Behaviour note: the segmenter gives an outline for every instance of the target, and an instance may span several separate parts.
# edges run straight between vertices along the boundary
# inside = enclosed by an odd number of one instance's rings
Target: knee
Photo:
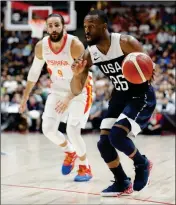
[[[111,132],[109,136],[110,142],[113,146],[117,148],[123,144],[124,140],[127,136],[128,134],[131,130],[131,125],[129,121],[127,120],[129,119],[123,119],[121,120],[114,124],[114,125],[111,130]]]
[[[45,136],[48,136],[50,130],[47,124],[46,123],[42,123],[42,131]]]
[[[108,136],[110,132],[109,130],[101,130],[100,136],[100,140],[98,141],[97,146],[100,152],[106,149],[107,147],[108,145],[109,147],[110,143]]]
[[[42,125],[42,131],[45,136],[48,137],[55,134],[55,130],[53,126],[52,128],[52,125],[49,123],[43,122]]]
[[[97,146],[101,154],[104,150],[106,150],[109,143],[108,136],[103,136],[105,137],[100,136],[100,140],[98,141]]]
[[[100,152],[101,156],[104,160],[107,164],[108,163],[116,159],[117,157],[117,153],[115,149],[111,144],[109,140],[108,135],[103,135],[105,136],[100,136],[100,140],[98,141],[97,146]]]

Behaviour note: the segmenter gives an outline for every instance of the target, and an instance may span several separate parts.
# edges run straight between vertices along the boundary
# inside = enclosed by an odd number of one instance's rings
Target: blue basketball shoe
[[[135,178],[133,187],[134,191],[140,191],[146,187],[149,183],[150,182],[150,178],[151,170],[153,166],[153,163],[144,156],[146,159],[146,160],[145,164],[140,164],[134,165],[135,167]]]
[[[85,165],[79,165],[78,175],[74,178],[74,181],[80,182],[89,181],[93,176],[91,172],[91,170],[90,165],[88,169]]]
[[[106,197],[115,197],[113,196],[119,197],[125,195],[131,195],[133,192],[133,187],[131,181],[130,177],[129,179],[128,177],[127,179],[120,183],[119,182],[115,180],[114,182],[113,180],[114,183],[106,189],[105,189],[101,192],[101,196]]]
[[[71,153],[67,152],[65,152],[66,154],[66,158],[65,156],[64,162],[62,166],[62,173],[63,175],[67,175],[71,172],[74,167],[76,158],[77,158],[76,152]]]

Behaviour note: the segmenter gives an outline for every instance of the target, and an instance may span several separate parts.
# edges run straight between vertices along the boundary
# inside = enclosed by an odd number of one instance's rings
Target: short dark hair
[[[108,25],[108,18],[106,14],[103,10],[92,10],[86,15],[98,15],[98,17],[103,23],[107,23]]]
[[[54,17],[59,17],[61,20],[62,25],[65,25],[65,22],[63,16],[59,14],[53,13],[51,14],[47,17],[46,22],[49,18]]]

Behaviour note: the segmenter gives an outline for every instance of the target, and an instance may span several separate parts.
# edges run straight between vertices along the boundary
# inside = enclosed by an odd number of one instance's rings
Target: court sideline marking
[[[69,192],[82,194],[97,195],[99,196],[100,195],[99,193],[83,192],[79,191],[67,190],[62,189],[50,188],[41,187],[29,186],[21,185],[5,184],[0,184],[4,186],[23,188],[29,188],[33,189],[48,190],[54,191]],[[128,197],[128,198],[125,197],[124,199],[134,200],[146,202],[161,204],[166,205],[176,205],[171,203],[165,202],[157,201],[145,199],[140,199]]]

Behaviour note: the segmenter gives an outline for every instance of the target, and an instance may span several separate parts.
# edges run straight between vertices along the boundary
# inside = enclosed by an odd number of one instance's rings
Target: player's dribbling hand
[[[75,60],[71,67],[74,75],[78,75],[83,72],[84,69],[87,63],[87,60],[83,60],[82,58],[77,58],[79,59]]]
[[[149,81],[150,84],[154,82],[157,70],[159,68],[158,65],[154,64],[154,69],[153,70],[151,79]]]
[[[150,80],[150,84],[151,83],[155,80],[156,70],[153,70],[152,76]]]

